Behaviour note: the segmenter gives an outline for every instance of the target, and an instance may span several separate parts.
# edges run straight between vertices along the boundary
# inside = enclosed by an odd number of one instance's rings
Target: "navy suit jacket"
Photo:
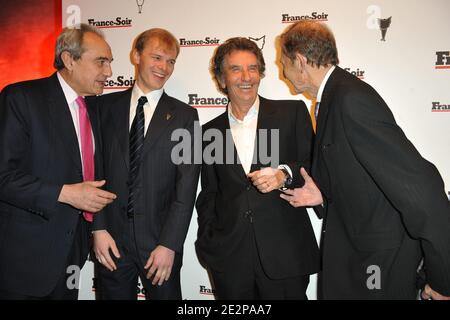
[[[83,182],[80,151],[72,118],[63,92],[55,73],[52,77],[18,83],[5,87],[0,94],[0,284],[0,290],[33,296],[45,296],[51,292],[62,275],[74,240],[75,231],[79,220],[80,211],[70,206],[57,201],[63,185]],[[96,177],[101,176],[101,143],[99,134],[97,110],[91,107],[87,98],[88,111],[94,135],[96,152],[95,157]],[[88,253],[87,239],[84,249],[83,264]]]

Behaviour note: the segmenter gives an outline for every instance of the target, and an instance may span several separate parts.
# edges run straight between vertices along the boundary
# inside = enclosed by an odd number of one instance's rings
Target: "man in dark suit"
[[[218,47],[213,58],[212,70],[220,90],[227,95],[230,101],[226,112],[203,126],[204,141],[215,135],[211,143],[205,142],[203,147],[202,188],[196,204],[199,226],[196,247],[199,259],[209,270],[218,299],[306,299],[306,290],[309,283],[309,275],[317,272],[319,264],[319,251],[309,218],[304,208],[295,209],[281,199],[279,188],[287,186],[303,186],[303,181],[299,174],[299,166],[309,166],[312,138],[311,120],[303,101],[274,101],[258,96],[259,82],[264,75],[265,65],[261,51],[254,42],[244,38],[231,38]]]
[[[92,214],[99,211],[114,199],[114,195],[100,189],[106,181],[93,181],[101,175],[102,162],[97,110],[85,104],[83,96],[102,94],[104,82],[111,74],[112,57],[110,48],[99,31],[87,25],[81,25],[76,28],[63,30],[57,40],[54,65],[58,72],[47,78],[18,83],[7,86],[0,95],[0,299],[77,299],[76,280],[89,252],[88,239]]]
[[[95,218],[94,249],[99,263],[99,290],[101,299],[136,299],[138,279],[140,277],[149,299],[181,299],[180,271],[182,264],[183,246],[192,215],[200,168],[191,161],[181,161],[173,151],[178,142],[171,137],[175,130],[184,130],[192,138],[195,124],[199,122],[196,109],[164,93],[163,86],[172,74],[179,51],[179,45],[175,37],[166,30],[157,28],[144,31],[135,41],[132,58],[136,68],[136,82],[132,89],[103,96],[100,102],[102,130],[107,188],[118,195],[118,200]],[[190,139],[189,146],[193,146],[194,139]]]
[[[417,298],[416,279],[419,263],[424,258],[427,285],[423,294],[424,298],[440,299],[450,295],[450,219],[449,202],[444,192],[444,184],[436,168],[422,157],[398,126],[388,106],[372,87],[338,67],[338,57],[334,37],[329,29],[322,23],[299,22],[288,29],[280,38],[282,51],[281,61],[285,77],[290,80],[298,93],[306,93],[316,98],[317,129],[313,155],[312,178],[302,169],[302,175],[306,181],[305,186],[281,196],[295,206],[316,206],[324,215],[322,239],[323,269],[319,279],[322,299],[413,299]]]

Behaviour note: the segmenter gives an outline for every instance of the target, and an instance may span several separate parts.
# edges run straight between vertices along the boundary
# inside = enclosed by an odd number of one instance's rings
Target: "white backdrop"
[[[340,66],[354,72],[378,91],[383,97],[392,110],[399,124],[422,155],[437,166],[449,190],[450,166],[448,159],[448,139],[450,132],[450,80],[450,21],[448,17],[450,2],[446,0],[401,0],[393,1],[345,0],[341,1],[325,0],[308,1],[294,0],[265,1],[257,0],[232,0],[222,1],[200,0],[94,0],[63,0],[63,26],[83,22],[102,27],[114,53],[113,76],[105,93],[122,90],[130,86],[134,77],[134,69],[129,60],[132,41],[140,32],[153,27],[161,27],[169,30],[179,39],[182,46],[175,70],[165,88],[167,93],[198,108],[202,124],[224,112],[224,97],[217,91],[209,71],[209,63],[215,47],[230,37],[241,36],[257,39],[266,60],[266,76],[260,85],[260,94],[271,99],[303,99],[309,107],[312,103],[301,96],[295,96],[280,78],[280,71],[276,62],[275,38],[295,19],[310,18],[326,22],[334,32],[339,50]],[[195,210],[185,244],[184,265],[182,271],[182,281],[183,299],[213,299],[207,273],[199,264],[194,249],[197,227]],[[92,263],[88,262],[82,272],[80,291],[80,299],[94,299],[92,286],[93,270]],[[382,42],[378,19],[390,17],[392,21]],[[308,290],[308,298],[316,299],[316,279],[314,275]],[[310,215],[317,237],[320,232],[321,223],[311,211]]]

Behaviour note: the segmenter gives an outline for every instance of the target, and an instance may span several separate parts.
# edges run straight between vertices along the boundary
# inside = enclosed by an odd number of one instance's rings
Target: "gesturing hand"
[[[60,202],[68,204],[82,211],[94,213],[101,211],[104,207],[112,202],[116,197],[116,195],[107,191],[100,189],[107,181],[103,180],[101,181],[86,181],[81,183],[64,185],[60,193],[58,200]]]
[[[290,190],[286,190],[281,193],[280,197],[289,202],[293,207],[310,206],[314,206],[319,205],[323,203],[322,195],[319,189],[313,180],[308,174],[304,168],[300,168],[300,173],[304,179],[305,183],[303,187]]]

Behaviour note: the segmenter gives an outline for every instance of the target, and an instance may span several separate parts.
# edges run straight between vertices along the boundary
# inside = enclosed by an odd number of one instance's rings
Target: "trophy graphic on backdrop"
[[[379,24],[382,36],[382,39],[379,41],[386,41],[385,38],[387,31],[391,24],[391,20],[392,16],[386,19],[378,19]]]
[[[138,13],[141,14],[142,12],[142,8],[144,4],[144,0],[136,0],[137,5],[139,10]]]
[[[256,43],[261,51],[264,47],[265,43],[265,35],[259,38],[248,37],[248,39],[253,41],[256,42]]]

